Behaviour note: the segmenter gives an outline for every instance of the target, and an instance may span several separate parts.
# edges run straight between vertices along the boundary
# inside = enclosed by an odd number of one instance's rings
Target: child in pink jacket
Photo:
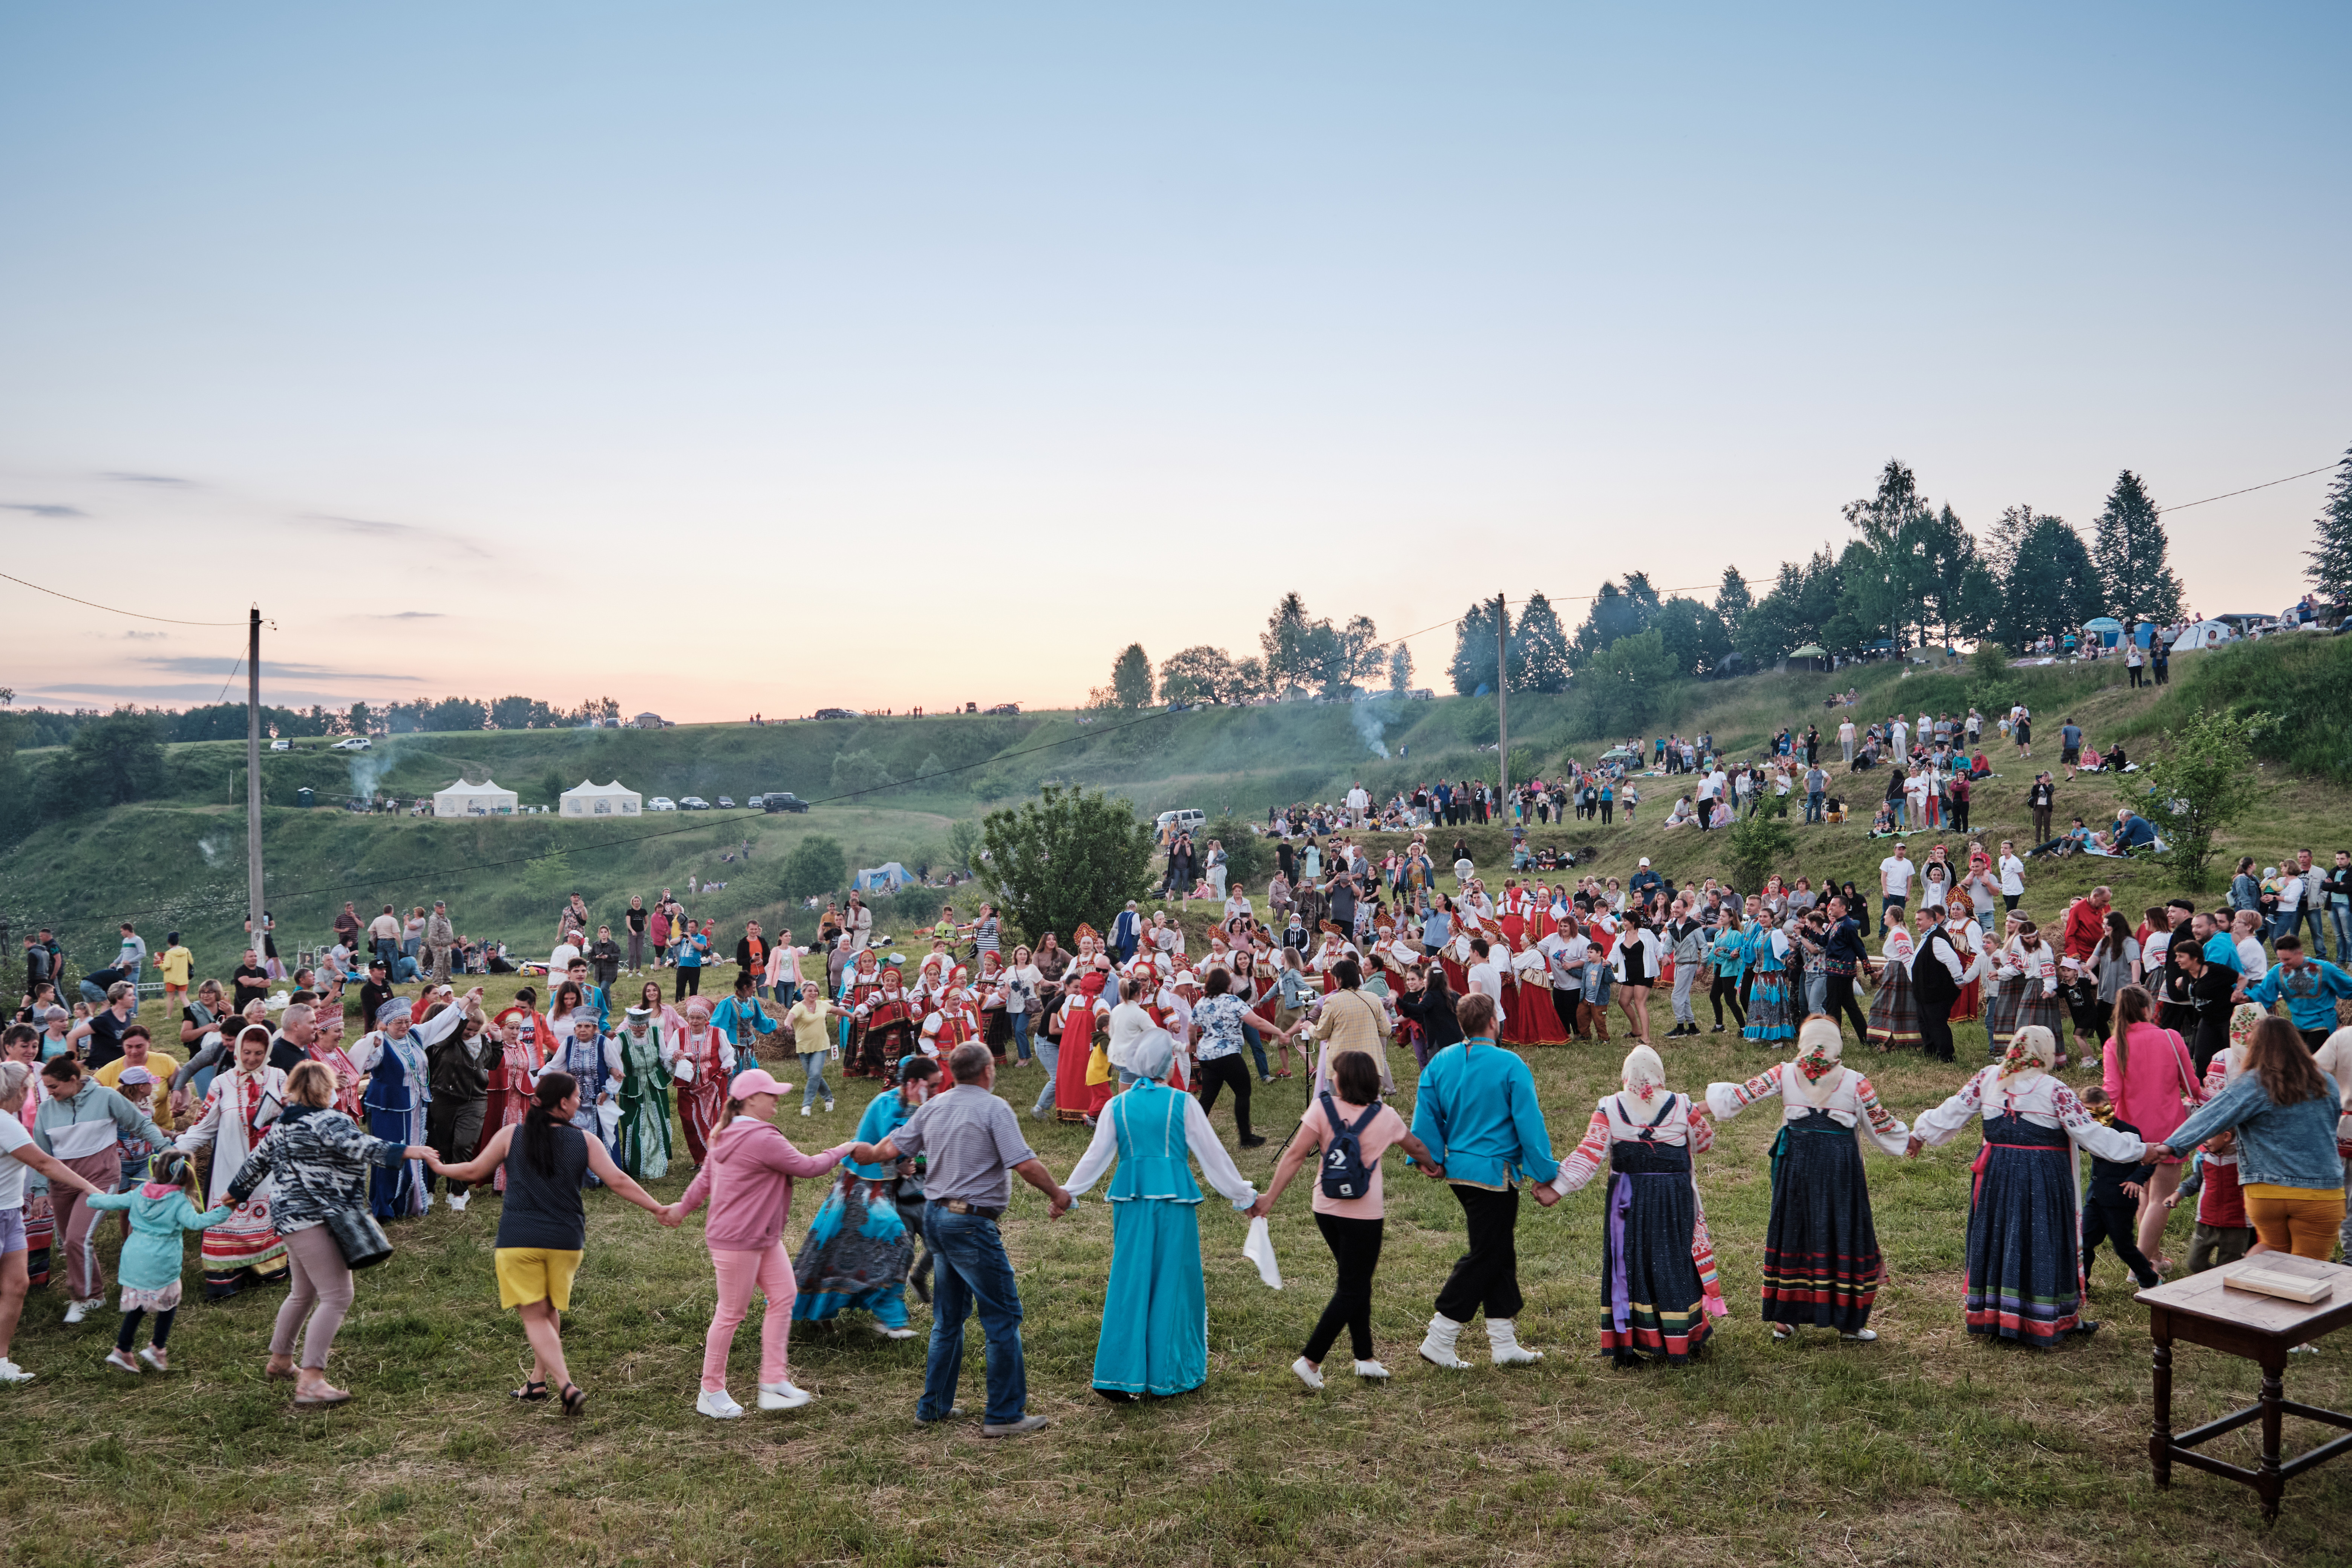
[[[737,1076],[728,1090],[741,1110],[713,1141],[709,1155],[669,1215],[673,1223],[710,1202],[706,1235],[717,1279],[717,1303],[707,1337],[697,1412],[718,1419],[735,1418],[745,1412],[726,1392],[726,1366],[735,1332],[745,1315],[755,1285],[765,1295],[758,1406],[763,1410],[792,1410],[814,1397],[791,1383],[788,1374],[788,1340],[796,1290],[791,1260],[782,1245],[794,1178],[825,1175],[855,1147],[849,1142],[815,1155],[799,1152],[771,1120],[788,1086],[755,1068]]]

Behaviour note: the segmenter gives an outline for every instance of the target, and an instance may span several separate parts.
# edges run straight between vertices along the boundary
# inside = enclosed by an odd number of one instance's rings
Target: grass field
[[[1867,1158],[1889,1278],[1875,1345],[1771,1345],[1755,1313],[1771,1121],[1759,1110],[1730,1123],[1699,1171],[1733,1315],[1697,1365],[1620,1373],[1595,1358],[1600,1193],[1522,1218],[1523,1339],[1551,1352],[1538,1367],[1442,1375],[1412,1354],[1436,1288],[1460,1249],[1459,1213],[1447,1193],[1392,1171],[1389,1239],[1376,1290],[1375,1333],[1396,1381],[1306,1394],[1286,1371],[1328,1291],[1331,1267],[1297,1189],[1274,1219],[1289,1290],[1267,1292],[1238,1254],[1243,1225],[1213,1199],[1200,1213],[1210,1277],[1211,1377],[1205,1391],[1159,1405],[1114,1410],[1087,1391],[1108,1258],[1108,1213],[1096,1201],[1055,1222],[1024,1187],[1005,1226],[1025,1302],[1031,1407],[1055,1424],[1035,1439],[982,1444],[971,1424],[915,1428],[923,1342],[890,1343],[855,1325],[797,1334],[794,1375],[821,1398],[796,1414],[714,1424],[690,1409],[712,1286],[696,1221],[676,1235],[607,1197],[591,1199],[591,1243],[567,1339],[590,1408],[575,1422],[507,1399],[529,1355],[488,1271],[497,1199],[397,1226],[398,1257],[363,1279],[333,1367],[359,1398],[338,1412],[299,1415],[259,1373],[276,1289],[183,1312],[171,1377],[132,1380],[101,1364],[110,1322],[64,1329],[56,1290],[35,1298],[16,1344],[40,1381],[0,1394],[0,1438],[19,1461],[0,1476],[0,1563],[30,1564],[361,1562],[940,1563],[2061,1563],[2201,1564],[2352,1563],[2352,1465],[2293,1481],[2280,1524],[2264,1529],[2251,1491],[2186,1471],[2162,1494],[2147,1479],[2147,1318],[2111,1258],[2093,1277],[2101,1333],[2047,1358],[1969,1341],[1959,1319],[1970,1135],[1910,1163]],[[1657,827],[1674,792],[1647,779],[1640,824],[1538,829],[1538,839],[1596,847],[1601,874],[1627,877],[1644,854],[1675,879],[1721,871],[1715,839]],[[2227,847],[2263,858],[2342,843],[2344,795],[2331,784],[2279,773]],[[2033,864],[2025,907],[2046,919],[2095,881],[2132,911],[2175,890],[2169,875],[2146,864],[2080,859]],[[1528,1051],[1560,1151],[1616,1074],[1622,1044]],[[2184,1347],[2175,1421],[2183,1426],[2247,1402],[2258,1375],[2249,1364]],[[1884,846],[1848,827],[1802,827],[1786,872],[1871,883]],[[1955,1089],[1982,1033],[1962,1032],[1963,1068],[1857,1058],[1906,1120]],[[1750,1074],[1772,1055],[1712,1037],[1664,1048],[1674,1088]],[[2330,1344],[2290,1370],[2291,1396],[2338,1408],[2352,1403],[2351,1348]],[[2093,682],[2066,697],[2095,738],[2147,721],[2155,699]],[[1978,797],[1979,833],[2022,837],[2027,765],[1996,752],[2003,776]],[[847,1138],[869,1089],[856,1085],[830,1117],[783,1121],[804,1148]],[[1259,1090],[1255,1120],[1278,1135],[1305,1105],[1297,1079]],[[1066,1173],[1084,1146],[1079,1131],[1029,1122],[1047,1163]],[[2085,778],[2061,793],[2060,819],[2112,805],[2116,781]],[[754,1376],[755,1333],[747,1326],[733,1361],[739,1397]],[[130,841],[118,863],[138,877],[176,876]],[[788,1239],[796,1244],[822,1192],[803,1184]],[[1026,1106],[1035,1070],[1008,1072],[1003,1092]],[[1264,1183],[1274,1144],[1241,1155],[1244,1173]],[[2249,1463],[2255,1440],[2242,1430],[2214,1450]],[[966,1397],[976,1407],[981,1352],[968,1335]],[[821,815],[762,827],[788,835],[824,826]],[[2289,1449],[2326,1434],[2291,1423]]]
[[[1444,1190],[1393,1168],[1374,1330],[1395,1382],[1305,1394],[1286,1370],[1328,1292],[1331,1267],[1297,1189],[1274,1216],[1288,1289],[1269,1292],[1238,1255],[1243,1223],[1214,1199],[1199,1211],[1209,1272],[1211,1373],[1205,1391],[1165,1403],[1113,1409],[1087,1390],[1109,1253],[1107,1206],[1088,1200],[1058,1222],[1019,1184],[1005,1230],[1024,1301],[1031,1408],[1055,1424],[1035,1438],[984,1444],[971,1421],[916,1427],[924,1342],[887,1342],[855,1322],[796,1333],[793,1375],[821,1396],[803,1412],[715,1424],[690,1410],[713,1287],[696,1222],[672,1234],[609,1195],[590,1197],[590,1242],[566,1341],[589,1410],[572,1422],[507,1398],[529,1355],[489,1275],[497,1196],[394,1226],[397,1257],[362,1279],[332,1370],[359,1397],[340,1411],[299,1415],[259,1373],[277,1289],[183,1310],[170,1376],[132,1379],[102,1365],[111,1314],[68,1330],[56,1289],[35,1296],[16,1353],[40,1379],[0,1393],[0,1438],[19,1461],[0,1476],[7,1563],[2336,1563],[2352,1552],[2352,1467],[2323,1469],[2291,1484],[2282,1522],[2265,1530],[2251,1491],[2188,1472],[2165,1494],[2147,1479],[2147,1321],[2119,1265],[2104,1257],[2092,1282],[2102,1332],[2049,1357],[1969,1341],[1958,1319],[1971,1134],[1911,1163],[1867,1160],[1888,1279],[1870,1347],[1815,1335],[1775,1348],[1755,1313],[1772,1120],[1760,1110],[1730,1122],[1698,1170],[1733,1315],[1693,1367],[1617,1372],[1595,1357],[1600,1189],[1522,1217],[1523,1339],[1549,1352],[1538,1367],[1441,1373],[1413,1354],[1433,1293],[1460,1248],[1459,1212]],[[1622,1045],[1528,1050],[1556,1144],[1563,1152],[1616,1077]],[[2183,1426],[2245,1403],[2257,1381],[2250,1364],[2183,1347],[2177,1421]],[[1955,1088],[1984,1037],[1962,1030],[1963,1068],[1857,1056],[1906,1120]],[[1726,1036],[1664,1047],[1672,1086],[1694,1091],[1774,1059]],[[2352,1403],[2352,1362],[2333,1343],[2291,1370],[2291,1395],[2331,1406]],[[871,1089],[856,1084],[831,1115],[782,1120],[805,1149],[846,1139]],[[1306,1103],[1299,1079],[1258,1090],[1255,1120],[1278,1137]],[[1048,1165],[1066,1173],[1085,1146],[1081,1130],[1026,1122]],[[756,1334],[747,1324],[732,1363],[739,1397],[756,1374]],[[1036,1069],[1007,1071],[1002,1091],[1024,1107],[1040,1084]],[[796,1245],[823,1188],[803,1183],[787,1242]],[[977,1324],[967,1340],[966,1402],[979,1406]],[[1242,1153],[1243,1171],[1263,1185],[1276,1145]],[[2251,1428],[2216,1449],[2252,1463]]]

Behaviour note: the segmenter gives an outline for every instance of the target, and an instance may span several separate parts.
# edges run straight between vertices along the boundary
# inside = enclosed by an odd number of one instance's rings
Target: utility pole
[[[1498,594],[1496,601],[1497,653],[1496,691],[1498,710],[1499,792],[1506,826],[1509,821],[1509,787],[1507,680],[1507,603],[1505,595]]]
[[[247,663],[248,673],[248,719],[247,785],[249,941],[258,953],[264,947],[264,881],[262,851],[260,711],[258,684],[261,616],[257,604],[250,611]]]

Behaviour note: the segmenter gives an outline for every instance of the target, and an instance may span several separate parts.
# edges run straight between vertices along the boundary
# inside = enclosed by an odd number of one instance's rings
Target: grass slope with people
[[[2329,1466],[2291,1482],[2281,1523],[2266,1530],[2245,1489],[2187,1472],[2161,1493],[2147,1479],[2147,1321],[2119,1265],[2100,1259],[2087,1310],[2105,1328],[2050,1356],[1969,1341],[1960,1316],[1971,1137],[1908,1163],[1868,1155],[1866,1171],[1890,1272],[1867,1347],[1816,1331],[1775,1347],[1756,1312],[1773,1119],[1751,1114],[1727,1124],[1696,1165],[1732,1315],[1694,1366],[1619,1373],[1595,1355],[1601,1219],[1598,1188],[1521,1218],[1522,1339],[1549,1354],[1535,1367],[1441,1373],[1414,1355],[1433,1294],[1463,1246],[1458,1207],[1443,1187],[1391,1169],[1388,1243],[1374,1286],[1375,1347],[1397,1377],[1375,1385],[1339,1373],[1315,1396],[1287,1371],[1331,1281],[1303,1189],[1286,1195],[1272,1220],[1287,1289],[1269,1292],[1240,1256],[1244,1222],[1219,1201],[1199,1209],[1208,1275],[1210,1380],[1200,1394],[1115,1409],[1087,1388],[1109,1259],[1111,1214],[1097,1201],[1049,1223],[1044,1200],[1016,1182],[1004,1230],[1022,1290],[1032,1408],[1055,1423],[1033,1439],[982,1444],[972,1420],[915,1426],[925,1342],[887,1342],[858,1321],[794,1329],[792,1376],[819,1398],[795,1414],[717,1424],[692,1411],[713,1281],[699,1234],[665,1231],[609,1194],[589,1194],[590,1237],[564,1337],[572,1373],[595,1397],[577,1421],[509,1397],[530,1353],[491,1276],[497,1194],[392,1226],[396,1256],[362,1277],[331,1368],[351,1405],[300,1414],[262,1373],[275,1288],[183,1312],[169,1376],[130,1377],[103,1364],[109,1316],[67,1330],[54,1286],[29,1305],[16,1355],[40,1376],[0,1399],[0,1434],[22,1461],[0,1476],[9,1563],[29,1566],[210,1562],[226,1544],[249,1561],[560,1564],[733,1561],[867,1563],[1727,1562],[2242,1563],[2334,1561],[2352,1500],[2352,1469]],[[1619,1041],[1527,1050],[1557,1153],[1570,1147],[1627,1047]],[[1961,1030],[1959,1068],[1848,1049],[1906,1121],[1948,1094],[1985,1050],[1980,1028]],[[2258,1376],[2251,1364],[2183,1345],[2175,1366],[2179,1427],[2245,1404]],[[1787,1053],[1711,1036],[1661,1046],[1674,1089],[1748,1076]],[[1258,1088],[1255,1119],[1275,1139],[1237,1157],[1261,1189],[1306,1099],[1303,1078]],[[2339,1408],[2352,1403],[2352,1366],[2332,1343],[2291,1369],[2291,1396]],[[834,1112],[782,1123],[804,1150],[846,1139],[873,1088],[845,1085]],[[1085,1130],[1023,1120],[1037,1151],[1065,1177],[1087,1144]],[[795,1248],[823,1194],[803,1183],[786,1244]],[[2244,1427],[2209,1451],[2251,1465],[2257,1428]],[[977,1409],[982,1346],[968,1333],[964,1402]],[[999,1091],[1025,1106],[1036,1069],[1004,1071]],[[685,1187],[683,1162],[653,1192],[668,1202]],[[1671,1023],[1663,989],[1651,1006],[1654,1038]]]

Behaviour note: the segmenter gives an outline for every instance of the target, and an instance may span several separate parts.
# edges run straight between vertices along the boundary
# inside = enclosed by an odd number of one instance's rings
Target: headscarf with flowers
[[[2045,1071],[2055,1054],[2054,1039],[2050,1029],[2043,1026],[2031,1025],[2017,1029],[1999,1066],[1998,1082],[2005,1091],[2021,1087],[2020,1079],[2029,1080]]]
[[[1798,1053],[1790,1065],[1797,1092],[1814,1106],[1824,1106],[1843,1082],[1842,1058],[1843,1037],[1835,1021],[1817,1015],[1808,1018],[1801,1027],[1797,1038]]]
[[[1627,1054],[1623,1063],[1621,1076],[1623,1088],[1640,1100],[1647,1102],[1664,1087],[1663,1063],[1656,1051],[1647,1045],[1639,1045]]]

